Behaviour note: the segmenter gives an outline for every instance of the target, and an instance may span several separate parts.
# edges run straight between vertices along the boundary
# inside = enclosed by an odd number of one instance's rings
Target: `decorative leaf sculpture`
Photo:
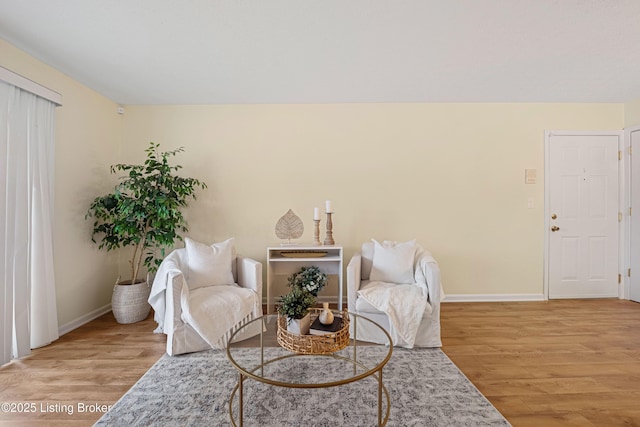
[[[290,209],[289,209],[286,214],[281,217],[276,224],[275,231],[277,237],[281,239],[294,239],[299,238],[303,235],[304,229],[303,223],[299,217]]]

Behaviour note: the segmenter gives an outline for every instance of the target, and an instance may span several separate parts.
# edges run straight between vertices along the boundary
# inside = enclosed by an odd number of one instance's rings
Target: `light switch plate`
[[[535,207],[535,202],[533,197],[529,197],[527,201],[527,208],[530,209],[534,209]]]
[[[537,170],[535,169],[525,169],[525,184],[536,184],[537,174]]]

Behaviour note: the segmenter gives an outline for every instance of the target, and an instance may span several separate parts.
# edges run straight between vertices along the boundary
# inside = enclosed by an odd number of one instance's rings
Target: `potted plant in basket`
[[[125,247],[132,246],[132,254],[129,260],[131,279],[123,282],[118,279],[112,299],[112,309],[118,323],[134,323],[147,317],[150,307],[147,301],[150,290],[150,285],[140,278],[141,265],[145,265],[149,274],[155,272],[165,255],[165,248],[173,246],[175,239],[182,239],[178,233],[188,231],[186,222],[180,209],[187,206],[187,200],[196,198],[195,191],[199,188],[206,189],[206,184],[194,178],[184,178],[175,174],[182,166],[170,166],[167,159],[185,150],[182,147],[172,151],[158,152],[159,145],[152,142],[145,151],[147,158],[142,165],[117,164],[110,167],[111,173],[124,172],[125,174],[112,193],[97,197],[92,202],[85,217],[95,217],[92,232],[92,241],[98,244],[100,249],[105,248],[109,251]]]
[[[280,298],[280,305],[278,308],[279,315],[287,317],[287,330],[293,333],[304,335],[309,332],[310,324],[310,317],[309,308],[315,304],[315,297],[309,292],[300,288],[293,288],[291,291]]]
[[[309,308],[315,305],[318,292],[327,284],[327,276],[318,267],[312,266],[310,267],[303,267],[297,272],[288,278],[288,286],[291,287],[291,291],[282,297],[278,309],[279,314],[287,317],[287,330],[291,332],[304,335],[309,332],[310,322]]]

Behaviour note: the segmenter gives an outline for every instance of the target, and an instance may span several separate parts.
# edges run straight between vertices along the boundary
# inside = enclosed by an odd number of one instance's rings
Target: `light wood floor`
[[[617,300],[562,301],[509,303],[445,303],[442,307],[443,350],[504,416],[515,426],[640,426],[640,304]],[[123,395],[164,352],[165,336],[151,333],[155,325],[151,319],[132,325],[119,325],[108,314],[64,336],[52,345],[34,351],[32,355],[0,368],[0,402],[35,409],[34,413],[8,413],[0,411],[0,425],[23,426],[90,426],[101,416],[102,412],[78,412],[79,405],[110,405]]]
[[[570,300],[562,301],[508,303],[472,303],[442,304],[442,321],[443,350],[500,412],[515,426],[640,426],[640,304],[618,300]]]
[[[103,412],[78,412],[78,405],[86,404],[113,405],[165,352],[165,335],[151,333],[156,326],[151,317],[142,322],[125,326],[116,323],[111,313],[109,313],[63,336],[51,345],[32,351],[31,355],[12,362],[0,369],[0,404],[9,402],[24,405],[10,409],[35,410],[27,413],[10,413],[0,410],[0,426],[90,426],[99,419]],[[70,415],[69,406],[74,411]]]

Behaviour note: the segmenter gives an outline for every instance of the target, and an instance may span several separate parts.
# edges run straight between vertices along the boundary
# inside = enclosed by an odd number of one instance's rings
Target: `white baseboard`
[[[336,296],[318,296],[316,299],[317,303],[322,303],[327,302],[331,304],[338,304],[338,297]],[[343,298],[343,307],[347,307],[347,298],[345,295]],[[267,301],[266,297],[263,297],[262,302],[263,305],[267,305]],[[277,298],[275,299],[274,300],[274,304],[278,305],[278,298]]]
[[[338,297],[336,296],[318,296],[316,299],[318,303],[322,303],[327,302],[333,304],[337,304],[338,302]],[[343,304],[347,301],[345,300],[347,299],[343,298]]]
[[[508,302],[531,301],[546,301],[544,294],[446,294],[443,302]],[[317,300],[320,303],[324,302],[337,303],[337,297],[333,296],[328,297],[318,297]],[[346,295],[343,299],[343,305],[347,304]],[[267,305],[266,296],[263,300],[263,304]]]
[[[63,325],[59,326],[59,335],[61,336],[101,316],[111,311],[111,304],[108,304],[67,323]]]
[[[507,302],[530,301],[545,301],[544,294],[446,294],[445,298],[442,302]]]

